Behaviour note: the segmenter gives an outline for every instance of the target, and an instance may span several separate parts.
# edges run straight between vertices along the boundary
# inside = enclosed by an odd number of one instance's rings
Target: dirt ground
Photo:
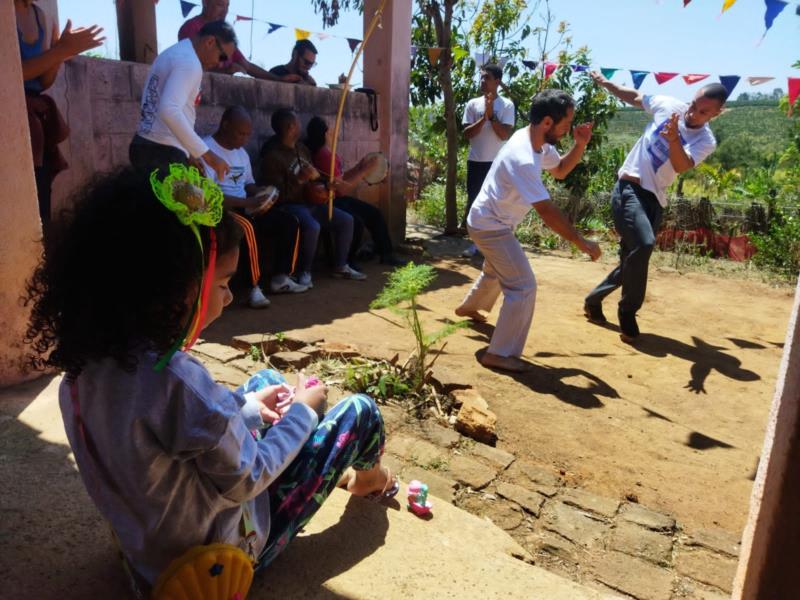
[[[613,257],[600,264],[553,254],[531,256],[539,286],[536,311],[524,355],[536,366],[529,374],[512,376],[482,368],[476,361],[476,354],[486,347],[499,306],[492,313],[488,324],[465,329],[448,338],[445,352],[436,365],[438,379],[475,385],[498,416],[498,446],[526,460],[563,469],[578,486],[601,495],[621,498],[633,493],[642,505],[674,515],[687,529],[718,527],[737,533],[743,528],[780,360],[794,289],[776,288],[755,281],[657,269],[651,272],[647,301],[640,314],[641,340],[634,348],[620,341],[614,325],[603,329],[582,318],[582,296],[609,271]],[[398,325],[398,317],[387,311],[369,312],[368,305],[382,287],[386,272],[374,263],[366,268],[369,278],[367,282],[344,282],[317,275],[314,290],[301,296],[272,296],[272,307],[260,312],[242,306],[242,295],[204,335],[207,340],[225,342],[237,334],[303,329],[326,339],[354,343],[364,354],[386,357],[412,349],[411,335]],[[478,273],[477,264],[455,258],[434,260],[440,275],[421,300],[425,321],[432,325],[449,318]],[[618,295],[611,295],[605,312],[613,324]]]

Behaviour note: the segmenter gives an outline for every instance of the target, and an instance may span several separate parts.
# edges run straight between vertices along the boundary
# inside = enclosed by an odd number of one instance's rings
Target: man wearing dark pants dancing
[[[601,324],[607,323],[601,307],[603,299],[621,285],[622,289],[618,310],[621,339],[630,344],[640,334],[635,315],[644,302],[649,262],[664,208],[667,204],[665,191],[678,174],[695,167],[714,151],[716,142],[708,123],[721,112],[728,95],[726,88],[718,83],[709,84],[699,90],[690,104],[665,96],[640,95],[638,91],[614,84],[598,73],[592,72],[592,76],[596,83],[624,102],[644,110],[654,118],[626,158],[618,174],[618,180],[612,193],[612,211],[616,230],[620,236],[620,264],[585,298],[584,311],[590,322]]]

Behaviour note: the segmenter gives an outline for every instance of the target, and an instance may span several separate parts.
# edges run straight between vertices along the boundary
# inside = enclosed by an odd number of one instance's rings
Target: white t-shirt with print
[[[203,72],[202,66],[193,47],[191,39],[184,39],[160,53],[152,64],[142,92],[140,121],[137,132],[141,137],[160,144],[174,146],[194,158],[202,156],[208,149],[194,129],[196,114],[196,106],[199,102]]]
[[[247,184],[255,184],[250,158],[244,148],[230,149],[223,148],[212,136],[205,136],[203,141],[212,151],[228,163],[230,168],[224,179],[220,181],[217,176],[215,171],[204,162],[206,175],[218,184],[225,195],[240,198],[247,198],[245,187]]]
[[[644,110],[653,116],[653,121],[649,123],[644,132],[627,156],[619,171],[619,175],[626,174],[639,178],[643,188],[654,193],[662,206],[667,207],[666,189],[674,180],[677,175],[669,159],[669,142],[660,135],[673,113],[677,113],[680,139],[684,149],[696,166],[711,154],[716,147],[716,141],[708,124],[698,128],[688,128],[685,122],[685,114],[688,109],[688,104],[671,97],[659,95],[644,95],[642,101]]]
[[[530,139],[530,128],[526,127],[515,132],[503,147],[494,161],[472,206],[466,223],[472,228],[480,230],[516,229],[534,204],[541,201],[548,200],[550,196],[541,179],[542,169],[551,169],[559,165],[561,158],[556,149],[550,144],[544,144],[541,152],[535,152]]]
[[[468,161],[485,162],[492,162],[506,142],[499,138],[493,129],[489,121],[483,123],[481,130],[476,136],[470,139],[470,149],[468,157]],[[512,102],[498,95],[493,102],[493,113],[502,124],[514,126],[515,122],[515,108]],[[470,100],[466,105],[462,122],[466,125],[473,124],[482,118],[485,112],[485,98],[483,96]]]

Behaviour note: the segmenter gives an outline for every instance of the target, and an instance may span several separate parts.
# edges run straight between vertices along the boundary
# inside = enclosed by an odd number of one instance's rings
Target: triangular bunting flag
[[[318,39],[321,40],[325,40],[331,37],[332,37],[332,35],[327,33],[321,32],[315,34]]]
[[[440,55],[442,51],[442,48],[435,47],[437,48],[428,48],[428,56],[430,61],[432,65],[436,65],[438,61]]]
[[[253,21],[253,18],[245,16],[240,15],[236,15],[234,23],[241,21]]]
[[[789,3],[782,0],[765,0],[766,8],[764,20],[765,20],[766,31],[769,30],[773,24],[775,19]]]
[[[649,72],[650,71],[644,71],[632,70],[630,71],[634,86],[634,88],[638,90]]]
[[[497,61],[498,66],[502,69],[503,69],[508,61],[508,57],[499,57]]]
[[[536,70],[538,62],[529,60],[523,60],[522,63],[524,66],[531,70]]]
[[[294,29],[295,33],[296,40],[302,40],[310,38],[311,32],[309,31],[296,28]]]
[[[412,45],[410,48],[411,52],[411,57],[412,59],[416,58],[418,49],[417,46]]]
[[[724,0],[721,13],[722,12],[723,13],[731,7],[736,1],[737,0]]]
[[[601,68],[601,72],[603,76],[605,78],[610,80],[614,75],[618,69],[616,68]]]
[[[678,75],[678,73],[668,72],[655,72],[654,76],[658,84],[660,85],[672,79]]]
[[[682,76],[687,85],[691,85],[696,83],[705,79],[710,76],[707,74],[689,74]]]
[[[740,80],[740,76],[736,75],[730,75],[724,76],[720,75],[719,78],[721,84],[725,87],[727,91],[729,96],[730,96]]]
[[[185,0],[180,0],[181,11],[184,18],[186,18],[193,9],[199,5]]]
[[[475,61],[476,65],[480,67],[488,62],[488,56],[486,53],[476,52],[473,56]]]
[[[789,114],[791,115],[795,104],[800,94],[800,78],[788,78],[788,88],[789,110]]]
[[[691,1],[692,0],[683,0],[683,6],[686,7]]]
[[[544,66],[544,79],[547,80],[559,66],[559,63],[546,62]]]
[[[588,71],[589,67],[590,66],[586,65],[585,65],[576,64],[572,65],[573,72],[583,72]]]
[[[355,51],[361,42],[361,40],[353,38],[347,38],[347,41],[352,54]]]
[[[269,28],[267,34],[270,34],[279,29],[285,27],[284,25],[268,22]]]
[[[774,79],[774,77],[766,77],[753,76],[747,77],[748,85],[754,86],[761,85]]]
[[[454,46],[451,50],[453,56],[456,61],[460,61],[469,55],[468,51],[458,46]]]

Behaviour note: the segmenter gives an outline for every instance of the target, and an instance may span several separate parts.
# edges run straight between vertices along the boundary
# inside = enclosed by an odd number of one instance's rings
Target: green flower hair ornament
[[[163,180],[159,180],[157,168],[150,174],[150,181],[154,194],[162,204],[176,216],[181,223],[190,227],[196,238],[199,248],[199,256],[203,280],[186,327],[179,338],[155,366],[156,371],[162,370],[177,350],[183,345],[187,350],[196,341],[202,327],[207,307],[207,300],[216,260],[216,240],[213,229],[221,220],[223,212],[223,193],[217,184],[210,179],[201,175],[195,167],[187,167],[182,164],[169,164],[169,173]],[[205,265],[203,244],[197,225],[211,227],[211,246],[208,266]]]

